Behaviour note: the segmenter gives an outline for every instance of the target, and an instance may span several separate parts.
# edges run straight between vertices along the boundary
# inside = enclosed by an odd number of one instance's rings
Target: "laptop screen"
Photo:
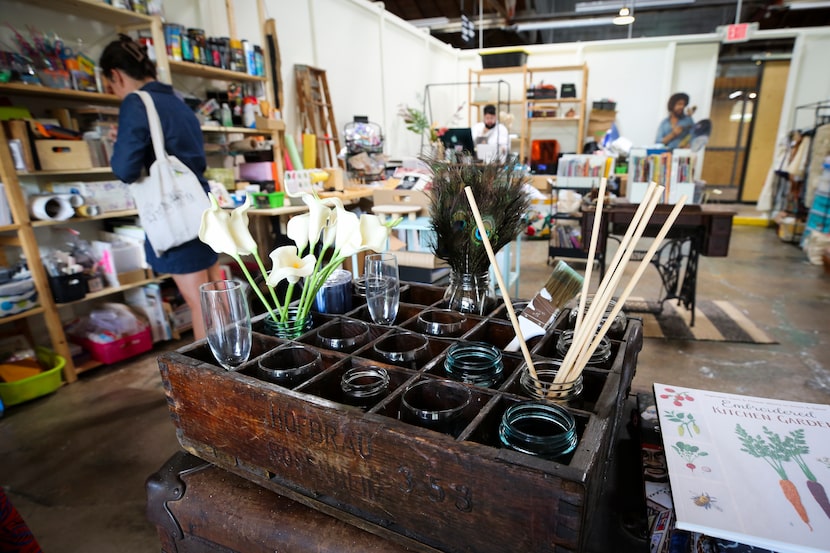
[[[446,130],[440,138],[444,146],[448,150],[465,151],[471,154],[475,153],[475,146],[473,140],[472,133],[470,128],[451,128]]]

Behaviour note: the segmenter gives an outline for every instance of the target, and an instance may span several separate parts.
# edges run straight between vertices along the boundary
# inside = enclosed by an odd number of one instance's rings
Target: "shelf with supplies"
[[[92,102],[102,104],[119,104],[120,100],[116,95],[83,91],[70,89],[54,88],[41,85],[34,85],[18,83],[2,83],[0,86],[0,94],[5,95],[13,95],[39,97],[49,98],[59,100]]]
[[[588,259],[588,254],[582,234],[581,213],[585,195],[590,194],[592,190],[599,187],[601,179],[613,176],[614,168],[614,158],[606,156],[570,154],[562,156],[559,162],[556,179],[549,179],[551,196],[550,209],[551,230],[548,245],[548,263],[551,264],[556,257],[583,259]],[[604,258],[597,257],[597,261],[600,265],[602,278],[604,271]],[[560,213],[560,205],[569,209],[564,213]],[[566,193],[570,193],[570,197],[562,198]]]
[[[257,83],[266,83],[266,77],[252,75],[238,71],[234,71],[186,61],[168,60],[167,62],[172,74],[177,75],[183,75],[205,79],[229,81],[237,81]]]

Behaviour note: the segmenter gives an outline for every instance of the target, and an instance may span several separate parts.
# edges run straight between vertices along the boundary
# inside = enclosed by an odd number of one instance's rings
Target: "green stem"
[[[253,250],[253,254],[263,277],[267,278],[267,272],[261,259],[258,254],[258,250]],[[275,292],[274,287],[268,286],[269,290],[275,306],[277,310],[281,310],[281,303],[278,299]]]
[[[251,286],[265,307],[272,319],[276,322],[277,320],[276,315],[259,288],[256,284],[252,276],[239,256],[234,257],[234,258],[246,277]]]

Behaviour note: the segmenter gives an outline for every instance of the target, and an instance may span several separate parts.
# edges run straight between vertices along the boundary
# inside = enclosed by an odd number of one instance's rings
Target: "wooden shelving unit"
[[[482,119],[481,109],[488,104],[496,105],[498,111],[508,111],[514,115],[514,122],[511,130],[518,135],[518,150],[520,162],[529,158],[534,135],[539,133],[543,124],[564,125],[576,124],[576,150],[580,152],[586,129],[586,117],[588,73],[587,63],[580,65],[541,67],[536,68],[527,66],[469,70],[468,89],[468,120],[470,125]],[[577,96],[573,98],[549,98],[542,99],[528,98],[528,92],[537,81],[544,80],[548,82],[554,76],[558,79],[572,79],[577,88]],[[496,87],[496,94],[487,101],[474,101],[474,89],[482,86]],[[556,111],[556,116],[530,116],[535,111]],[[573,117],[564,115],[571,109],[575,110]]]
[[[165,279],[170,275],[163,275],[86,294],[83,299],[65,303],[55,303],[46,271],[41,261],[35,229],[138,215],[135,210],[108,212],[96,216],[58,221],[32,221],[20,180],[41,182],[47,179],[106,178],[113,173],[109,167],[53,171],[16,171],[7,145],[7,138],[0,125],[0,181],[4,183],[14,223],[0,226],[0,247],[20,247],[32,274],[40,305],[24,312],[0,318],[0,327],[42,316],[53,350],[67,360],[63,374],[67,383],[75,382],[79,373],[98,366],[98,362],[89,362],[77,367],[73,364],[59,309],[103,298]],[[31,5],[67,15],[68,25],[84,25],[91,21],[112,26],[115,31],[128,33],[141,29],[150,30],[156,49],[159,79],[169,83],[177,76],[207,80],[261,84],[273,106],[273,93],[266,78],[187,62],[171,60],[167,58],[161,19],[114,7],[99,0],[11,0],[20,5]],[[23,105],[26,98],[54,100],[56,105],[68,104],[86,109],[90,106],[107,106],[110,111],[121,102],[116,95],[54,88],[16,83],[0,83],[0,95],[20,99]],[[270,129],[202,126],[204,134],[238,134],[270,137],[274,144],[274,157],[281,175],[283,171],[282,143],[285,126],[271,121]],[[232,6],[226,2],[232,35],[234,35]],[[256,0],[260,19],[264,19],[265,10],[261,0]],[[270,67],[268,50],[264,49],[266,67]],[[0,248],[0,261],[4,252]]]

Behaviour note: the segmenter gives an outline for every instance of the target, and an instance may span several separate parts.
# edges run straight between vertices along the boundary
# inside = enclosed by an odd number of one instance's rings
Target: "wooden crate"
[[[325,371],[291,391],[254,377],[257,357],[285,342],[256,332],[251,360],[237,372],[227,372],[216,364],[205,341],[159,356],[159,365],[179,443],[188,451],[227,470],[357,526],[420,551],[463,552],[585,552],[594,518],[598,516],[610,447],[622,417],[622,407],[642,342],[641,322],[630,318],[624,339],[614,342],[614,356],[608,366],[585,369],[583,394],[567,406],[577,421],[579,442],[575,451],[557,463],[499,447],[498,426],[505,408],[527,399],[518,383],[521,355],[504,353],[505,379],[496,390],[471,387],[473,400],[464,415],[464,426],[454,435],[442,434],[397,420],[400,397],[407,385],[422,379],[443,378],[443,360],[449,345],[472,336],[503,339],[505,321],[497,317],[500,305],[458,338],[429,338],[430,359],[406,367],[382,363],[375,355],[370,343],[350,354],[321,350]],[[340,402],[339,375],[353,366],[379,365],[390,371],[392,393],[365,413]],[[441,306],[440,288],[409,284],[401,295],[407,299],[395,324],[399,327],[411,326],[419,311],[429,305]],[[553,329],[532,346],[537,355],[548,351],[560,331]],[[313,328],[298,340],[313,348],[315,331],[332,317],[319,315]],[[371,325],[373,341],[393,329]],[[360,305],[345,316],[360,318],[366,307]]]

